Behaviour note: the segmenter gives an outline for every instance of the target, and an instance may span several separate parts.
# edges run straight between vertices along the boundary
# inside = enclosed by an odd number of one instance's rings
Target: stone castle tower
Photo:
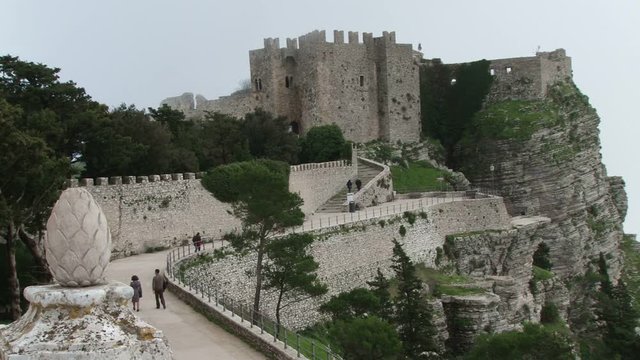
[[[391,141],[418,141],[421,130],[418,62],[410,44],[397,44],[394,32],[384,32],[381,37],[373,37],[371,33],[364,33],[360,43],[358,32],[348,32],[348,42],[344,43],[344,31],[334,31],[334,42],[326,42],[325,31],[316,31],[295,39],[287,39],[285,48],[280,48],[278,39],[264,39],[264,48],[250,51],[250,63],[252,92],[262,108],[274,114],[288,117],[294,132],[304,133],[315,126],[335,123],[341,128],[346,138],[359,143],[379,139]]]

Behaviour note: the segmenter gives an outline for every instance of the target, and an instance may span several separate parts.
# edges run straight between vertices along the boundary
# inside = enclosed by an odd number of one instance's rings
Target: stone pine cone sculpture
[[[109,263],[111,252],[111,236],[104,213],[88,191],[82,188],[69,188],[63,192],[53,208],[51,215],[47,223],[47,230],[45,242],[46,256],[53,276],[60,285],[70,287],[81,287],[102,284],[106,283],[104,273]]]

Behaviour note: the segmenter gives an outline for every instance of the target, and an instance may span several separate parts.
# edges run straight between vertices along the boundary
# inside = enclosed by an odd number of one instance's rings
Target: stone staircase
[[[344,204],[346,203],[347,188],[345,183],[339,191],[323,205],[318,208],[315,212],[318,213],[335,213],[344,212],[347,210]],[[355,178],[351,179],[353,184],[352,189],[354,193],[358,190],[355,184],[355,180],[359,178],[362,182],[362,187],[363,187],[376,176],[380,173],[381,170],[366,163],[358,159],[358,174]]]

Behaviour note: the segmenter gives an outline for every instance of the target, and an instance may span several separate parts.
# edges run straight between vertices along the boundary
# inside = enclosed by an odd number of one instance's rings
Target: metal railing
[[[463,192],[443,192],[438,196],[413,199],[408,199],[403,203],[390,203],[364,209],[353,212],[346,212],[337,214],[323,213],[318,213],[301,225],[292,229],[292,232],[302,232],[321,229],[336,226],[387,216],[401,214],[407,211],[421,211],[433,205],[458,201],[467,200]]]
[[[284,349],[290,349],[296,353],[297,357],[305,357],[312,360],[339,360],[343,359],[328,346],[316,340],[301,335],[282,326],[278,326],[271,318],[253,310],[252,306],[238,301],[206,281],[198,280],[208,278],[203,274],[198,273],[194,276],[184,276],[179,262],[192,258],[199,254],[204,254],[205,246],[209,253],[217,248],[215,246],[216,240],[206,244],[196,253],[194,245],[185,245],[175,248],[167,254],[166,273],[172,280],[188,289],[190,293],[200,297],[203,302],[216,305],[222,308],[223,313],[228,312],[231,317],[239,319],[241,323],[246,323],[246,327],[259,329],[260,334],[269,334],[275,344],[279,342]],[[224,248],[223,239],[221,243],[218,248]]]

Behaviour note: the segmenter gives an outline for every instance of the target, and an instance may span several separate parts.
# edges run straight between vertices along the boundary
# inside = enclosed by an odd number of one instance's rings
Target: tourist
[[[201,250],[202,245],[202,241],[199,231],[194,237],[193,235],[192,241],[194,245],[195,249],[195,252],[197,252]]]
[[[350,179],[349,179],[346,185],[348,189],[349,194],[352,190],[352,183]]]
[[[165,300],[163,294],[167,286],[168,281],[164,275],[160,273],[160,269],[155,269],[155,275],[152,281],[152,286],[155,296],[156,304],[156,308],[159,309],[161,303],[163,307],[166,310]]]
[[[358,191],[360,191],[362,186],[362,183],[360,179],[356,179],[355,183]]]
[[[133,310],[139,312],[139,303],[140,299],[142,296],[142,289],[141,284],[136,274],[131,277],[131,281],[130,285],[133,289],[134,290],[132,298]]]

